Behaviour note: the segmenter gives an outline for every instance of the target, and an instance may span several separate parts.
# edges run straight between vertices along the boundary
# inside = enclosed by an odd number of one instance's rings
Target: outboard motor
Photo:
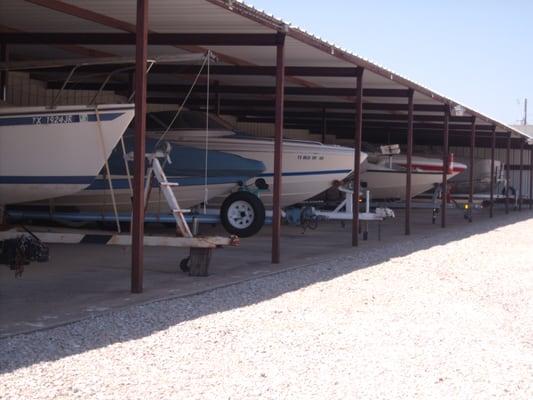
[[[36,236],[29,234],[24,234],[16,238],[0,241],[0,264],[8,265],[10,269],[15,271],[15,277],[21,277],[24,270],[24,266],[33,261],[40,262],[47,262],[49,259],[49,250]]]

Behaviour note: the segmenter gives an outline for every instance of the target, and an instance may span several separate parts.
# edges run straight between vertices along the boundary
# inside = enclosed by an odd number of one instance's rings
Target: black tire
[[[182,259],[180,263],[180,268],[182,272],[189,272],[190,270],[189,264],[190,258],[191,257],[187,257],[183,259]]]
[[[263,227],[265,220],[265,208],[261,200],[255,195],[249,192],[243,191],[239,191],[229,195],[224,201],[220,210],[220,215],[222,224],[226,231],[240,237],[249,237],[255,235]],[[241,215],[236,215],[238,213]]]

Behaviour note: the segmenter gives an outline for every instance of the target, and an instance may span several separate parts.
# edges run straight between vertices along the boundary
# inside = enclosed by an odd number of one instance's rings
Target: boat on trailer
[[[146,152],[153,153],[161,149],[167,154],[162,164],[162,169],[172,187],[172,191],[182,207],[187,208],[203,203],[214,197],[226,194],[252,177],[261,174],[265,167],[262,162],[210,149],[207,153],[202,149],[177,145],[171,145],[167,142],[160,142],[152,137],[146,140]],[[113,198],[118,212],[132,213],[132,179],[131,172],[133,168],[131,155],[134,147],[133,138],[129,136],[124,139],[124,152],[121,146],[117,146],[112,153],[108,162],[111,175],[111,180],[106,175],[106,171],[102,170],[91,184],[84,190],[71,195],[52,199],[48,202],[39,204],[52,206],[56,210],[66,209],[85,212],[104,213],[113,211]],[[151,214],[168,215],[171,211],[157,183],[152,179],[146,194],[146,211]]]
[[[53,108],[39,107],[19,107],[0,108],[0,206],[40,200],[76,193],[90,185],[95,179],[132,120],[134,115],[134,104],[107,104],[94,106],[57,106]]]
[[[174,113],[164,112],[148,113],[147,128],[151,137],[158,137],[170,126],[169,130],[165,133],[164,138],[175,144],[179,144],[197,148],[223,151],[263,162],[266,167],[265,171],[246,182],[245,186],[258,189],[261,200],[267,208],[272,207],[273,195],[272,190],[274,166],[274,140],[248,136],[232,129],[225,121],[215,117],[209,116],[209,133],[206,138],[206,115],[199,112],[183,111],[172,124]],[[335,145],[325,145],[318,142],[283,139],[281,207],[300,203],[329,188],[334,182],[343,180],[352,172],[354,163],[354,149]],[[361,153],[361,163],[366,159],[366,153]],[[211,202],[220,204],[222,199],[215,199]]]
[[[369,153],[368,160],[364,172],[361,173],[361,182],[365,183],[371,194],[374,199],[394,199],[405,200],[406,194],[407,159],[405,155],[399,154],[400,148],[396,145],[382,147],[380,152],[374,151]],[[442,182],[443,170],[443,163],[442,159],[432,158],[415,155],[412,158],[411,181],[411,198],[434,188]],[[460,173],[466,170],[467,166],[464,164],[451,161],[447,175],[448,180]]]

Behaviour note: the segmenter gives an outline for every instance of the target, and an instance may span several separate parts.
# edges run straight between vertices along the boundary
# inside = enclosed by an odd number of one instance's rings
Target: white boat
[[[325,145],[315,141],[283,140],[281,208],[294,204],[300,203],[327,189],[336,181],[340,181],[347,177],[353,169],[354,159],[354,149],[335,145]],[[211,117],[209,123],[209,134],[206,145],[205,126],[205,115],[188,111],[183,113],[168,133],[164,136],[165,140],[179,144],[198,148],[223,151],[263,162],[266,167],[265,171],[256,177],[247,181],[246,184],[253,186],[258,178],[263,178],[270,189],[259,193],[262,201],[267,208],[272,207],[274,160],[274,143],[273,139],[267,139],[240,135],[233,131],[222,121]],[[158,137],[160,133],[171,121],[173,114],[166,112],[157,112],[149,115],[148,126],[153,137]],[[361,152],[361,163],[366,160],[366,154]],[[215,199],[211,202],[217,205],[220,201]]]
[[[490,190],[491,174],[491,159],[479,158],[474,158],[473,179],[474,186],[473,184],[474,193],[485,193]],[[470,186],[468,170],[466,170],[453,177],[450,181],[453,185],[453,189],[454,193],[464,194],[469,192]],[[505,174],[502,161],[496,160],[494,162],[494,183],[497,184],[505,180]],[[470,169],[470,161],[468,157],[464,157],[457,160],[467,165]]]
[[[429,172],[436,172],[442,175],[443,169],[443,162],[442,158],[417,155],[413,155],[412,160],[412,171]],[[460,162],[455,161],[453,155],[450,159],[448,179],[467,170],[467,165]],[[401,167],[407,168],[407,158],[405,154],[392,155],[392,163]]]
[[[361,173],[361,182],[366,183],[367,187],[370,191],[372,198],[379,199],[393,199],[406,200],[406,170],[407,163],[406,156],[401,154],[387,155],[375,153],[369,156],[365,171]],[[443,162],[441,159],[418,156],[412,156],[411,184],[411,197],[414,197],[433,188],[442,182]],[[467,166],[461,163],[451,162],[447,177],[449,179],[466,170]]]
[[[172,189],[181,207],[188,208],[199,204],[216,196],[221,196],[230,192],[237,187],[239,182],[243,182],[261,173],[266,167],[260,162],[251,160],[232,154],[211,150],[206,155],[204,150],[185,146],[168,146],[168,158],[164,164],[163,169],[169,182],[173,184]],[[47,202],[32,203],[33,205],[52,206],[57,210],[66,209],[87,212],[104,213],[113,211],[113,195],[118,212],[131,214],[132,200],[131,179],[125,166],[123,154],[121,146],[117,146],[109,159],[109,164],[111,175],[111,187],[106,175],[100,174],[86,189],[72,195],[55,198]],[[151,182],[152,187],[146,201],[146,212],[161,215],[169,214],[170,210],[166,201],[156,182]],[[159,146],[156,139],[148,138],[146,142],[147,153],[154,153]],[[133,137],[129,136],[124,139],[126,153],[132,152],[134,147]],[[131,159],[128,163],[130,175],[133,170]],[[210,166],[206,172],[205,165],[206,157]]]
[[[53,108],[37,107],[0,108],[0,206],[64,196],[77,192],[87,187],[92,183],[133,118],[134,114],[134,104],[110,104],[94,106],[58,106]]]

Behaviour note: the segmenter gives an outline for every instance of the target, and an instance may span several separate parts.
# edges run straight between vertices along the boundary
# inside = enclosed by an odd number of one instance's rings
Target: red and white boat
[[[396,199],[405,200],[406,196],[406,182],[407,162],[406,155],[398,154],[391,154],[369,153],[365,171],[361,173],[361,182],[365,183],[371,194],[373,199]],[[411,184],[411,198],[433,188],[438,184],[442,182],[443,164],[442,159],[419,156],[412,156]],[[455,162],[452,155],[447,176],[448,180],[466,170],[467,166],[462,163]]]

